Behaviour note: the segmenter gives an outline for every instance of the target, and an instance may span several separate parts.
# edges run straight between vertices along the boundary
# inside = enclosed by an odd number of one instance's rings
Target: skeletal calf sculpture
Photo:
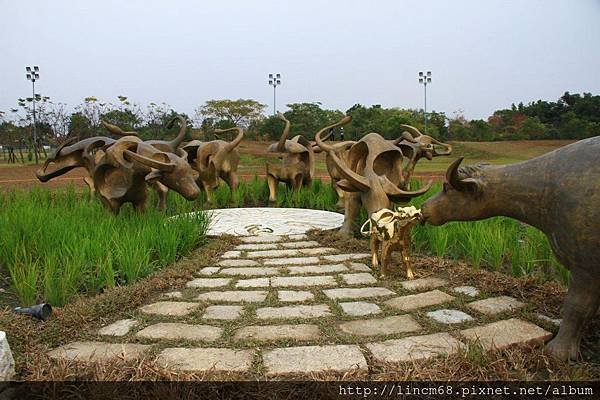
[[[373,213],[361,228],[361,233],[366,236],[371,236],[370,243],[372,258],[372,264],[374,268],[381,266],[381,277],[388,275],[388,260],[393,250],[397,249],[401,251],[402,257],[402,261],[406,269],[407,279],[414,279],[412,267],[410,260],[410,229],[421,220],[421,211],[412,206],[408,207],[398,207],[395,211],[385,208]],[[379,250],[381,246],[381,256],[379,256]]]

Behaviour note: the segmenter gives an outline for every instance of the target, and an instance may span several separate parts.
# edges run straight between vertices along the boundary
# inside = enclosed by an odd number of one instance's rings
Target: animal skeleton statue
[[[409,181],[411,176],[418,161],[424,157],[431,161],[433,157],[448,155],[452,153],[452,146],[441,142],[430,136],[422,134],[417,128],[409,125],[399,125],[406,130],[401,137],[395,143],[402,151],[405,157],[407,157],[408,161],[404,168],[404,178],[405,182]],[[443,150],[439,149],[440,146]]]
[[[150,140],[143,142],[150,145],[161,151],[174,153],[184,157],[187,157],[178,149],[184,139],[187,129],[187,121],[182,115],[176,115],[167,125],[167,129],[170,129],[174,124],[178,120],[180,127],[178,134],[174,139],[169,141],[161,140]],[[168,188],[157,180],[154,180],[150,185],[155,189],[158,199],[158,209],[165,210],[167,205]],[[133,136],[140,137],[137,131],[125,131],[116,125],[111,124],[105,121],[101,121],[102,125],[112,134],[123,137],[128,136]],[[90,176],[84,179],[90,188],[90,192],[94,193],[93,180]]]
[[[240,158],[237,148],[244,136],[244,131],[240,128],[231,128],[229,129],[216,129],[214,132],[218,134],[236,130],[238,131],[237,137],[230,142],[222,140],[216,140],[208,142],[202,142],[198,140],[194,140],[186,144],[182,147],[188,154],[187,159],[193,169],[199,173],[198,183],[205,191],[209,202],[213,203],[213,191],[219,186],[219,179],[224,180],[233,192],[239,185],[239,179],[237,174],[237,170]]]
[[[345,193],[343,189],[338,186],[338,182],[342,179],[342,176],[328,153],[327,153],[325,158],[327,169],[331,179],[331,184],[333,188],[338,196],[338,200],[337,205],[339,208],[343,208],[345,203]],[[348,152],[351,146],[357,142],[355,141],[344,141],[331,144],[334,152],[340,160],[345,161],[348,155]],[[316,143],[312,143],[314,153],[319,153],[323,151]],[[324,137],[323,136],[322,141],[326,141],[334,133],[332,128],[329,133]],[[348,123],[351,119],[347,119],[344,123]]]
[[[394,249],[400,249],[403,263],[406,269],[407,279],[414,279],[412,267],[410,260],[410,229],[421,220],[421,211],[412,206],[407,207],[398,207],[395,211],[385,208],[372,214],[370,218],[365,222],[361,228],[361,233],[366,236],[371,236],[370,243],[372,258],[372,264],[374,268],[378,267],[381,263],[381,276],[383,277],[389,274],[387,270],[389,257]],[[379,256],[379,249],[381,245],[381,256]]]
[[[128,202],[132,204],[137,211],[144,211],[147,198],[146,184],[159,183],[179,193],[189,201],[198,197],[199,189],[195,182],[199,175],[188,165],[186,152],[178,148],[178,154],[164,152],[134,136],[127,136],[118,140],[104,149],[104,153],[100,156],[94,169],[92,177],[95,187],[102,201],[113,213],[118,214],[122,205]]]
[[[369,216],[378,211],[385,208],[390,209],[393,202],[407,202],[411,199],[427,192],[431,186],[432,182],[415,191],[406,190],[409,183],[405,181],[403,170],[403,153],[397,146],[376,133],[370,133],[364,136],[349,148],[346,160],[341,160],[337,154],[334,146],[324,143],[321,138],[321,134],[330,129],[347,123],[350,117],[347,116],[337,123],[323,128],[314,136],[319,147],[328,153],[343,179],[337,182],[338,186],[347,192],[345,207],[345,220],[339,232],[350,235],[355,230],[354,222],[360,208],[361,204],[365,207]]]
[[[290,122],[285,118],[283,114],[278,113],[278,118],[285,121],[285,128],[278,142],[271,145],[268,149],[269,152],[274,152],[279,153],[282,160],[281,166],[267,162],[266,169],[267,180],[270,193],[269,202],[276,202],[277,188],[279,182],[283,182],[295,190],[299,189],[302,186],[310,186],[315,170],[315,159],[313,147],[309,141],[302,135],[298,135],[289,140],[287,139],[290,128]]]
[[[90,200],[92,200],[95,194],[95,189],[93,181],[91,177],[98,160],[102,152],[101,148],[114,143],[116,140],[108,137],[98,136],[81,140],[75,143],[76,139],[75,137],[68,139],[57,147],[55,151],[48,156],[44,164],[40,170],[36,171],[37,178],[42,182],[46,182],[54,178],[62,175],[77,167],[84,167],[89,175],[83,178],[84,182],[88,185],[90,192]],[[48,168],[52,166],[52,171],[48,172]]]

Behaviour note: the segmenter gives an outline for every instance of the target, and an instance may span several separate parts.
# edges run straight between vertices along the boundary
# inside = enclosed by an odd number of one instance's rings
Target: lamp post
[[[269,74],[269,85],[273,86],[274,92],[274,102],[273,106],[274,114],[272,115],[276,115],[276,87],[281,84],[281,79],[280,81],[281,75],[278,73],[274,74]]]
[[[432,82],[431,81],[431,71],[427,71],[425,74],[422,70],[418,73],[419,79],[419,83],[422,83],[424,86],[424,132],[426,135],[427,131],[427,98],[426,93],[427,95],[427,84]]]
[[[38,164],[37,141],[36,120],[35,101],[36,100],[35,95],[35,81],[39,79],[39,67],[37,66],[31,67],[27,66],[26,69],[26,78],[32,82],[32,99],[33,121],[33,147],[35,159],[36,164]]]

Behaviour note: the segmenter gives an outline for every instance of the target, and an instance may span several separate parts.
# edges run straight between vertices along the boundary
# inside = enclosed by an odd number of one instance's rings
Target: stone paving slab
[[[318,325],[300,324],[296,324],[294,325],[277,325],[255,326],[247,326],[236,331],[234,335],[234,339],[239,341],[244,340],[271,341],[286,340],[296,340],[300,341],[307,340],[316,340],[320,338],[321,334]]]
[[[487,350],[495,348],[499,349],[503,349],[515,344],[526,343],[542,343],[551,338],[553,334],[532,323],[523,321],[517,318],[513,318],[496,322],[460,331],[461,335],[468,340],[477,341]]]
[[[476,287],[470,286],[460,286],[458,287],[454,287],[452,290],[457,293],[466,295],[471,297],[475,297],[479,295],[479,291]]]
[[[526,306],[525,303],[520,302],[513,298],[508,296],[499,296],[476,301],[467,304],[467,306],[483,314],[488,315],[493,315],[504,312],[516,310]]]
[[[198,271],[198,273],[199,275],[208,276],[216,274],[220,269],[220,267],[205,267]]]
[[[172,292],[163,293],[161,297],[167,299],[179,299],[183,297],[183,295],[181,291],[170,291]]]
[[[291,374],[306,374],[328,372],[344,373],[354,371],[367,371],[367,362],[357,345],[330,345],[328,346],[309,346],[281,348],[271,350],[263,352],[263,360],[267,375],[272,376]]]
[[[319,247],[322,245],[321,244],[315,241],[300,241],[296,242],[283,242],[279,244],[284,248],[290,248],[297,249],[304,248]]]
[[[562,319],[560,318],[552,318],[548,316],[539,313],[535,315],[537,316],[536,317],[541,320],[552,323],[553,324],[556,326],[560,326],[561,322],[562,324]]]
[[[196,325],[181,323],[158,323],[149,326],[136,333],[136,336],[143,338],[150,339],[175,340],[205,341],[210,342],[214,341],[221,337],[223,330],[222,328],[208,325]]]
[[[267,291],[235,291],[215,291],[203,293],[199,295],[196,299],[202,301],[225,302],[246,302],[250,303],[255,302],[261,302],[265,301],[267,295]]]
[[[355,273],[351,274],[342,274],[340,275],[342,279],[346,284],[351,285],[367,285],[377,283],[377,279],[369,273]]]
[[[278,290],[278,300],[282,302],[300,302],[312,300],[314,299],[314,296],[311,292],[305,291],[281,290]]]
[[[359,272],[372,272],[372,270],[370,267],[363,263],[352,262],[348,264],[351,270]]]
[[[139,308],[140,311],[147,314],[179,317],[181,316],[185,316],[195,311],[200,305],[197,303],[184,302],[176,301],[178,302],[166,301],[160,301]]]
[[[276,258],[263,261],[263,265],[277,265],[279,266],[284,265],[288,266],[301,265],[305,265],[318,264],[320,260],[318,257],[310,256],[312,257],[302,257],[280,258]]]
[[[270,285],[270,279],[268,278],[255,278],[251,279],[241,279],[236,282],[235,286],[238,288],[260,288],[269,287]]]
[[[206,308],[205,312],[203,315],[203,319],[229,320],[234,320],[240,317],[244,307],[235,305],[214,305]]]
[[[130,330],[139,324],[139,322],[133,319],[122,319],[104,327],[99,330],[98,333],[99,335],[112,336],[116,336],[118,337],[126,335]]]
[[[341,331],[347,334],[359,336],[366,336],[387,335],[411,332],[414,332],[422,329],[420,325],[409,315],[401,315],[397,316],[392,316],[376,319],[358,320],[341,323],[338,326]]]
[[[277,277],[271,278],[271,285],[274,287],[302,287],[325,286],[337,286],[337,282],[333,276],[325,275],[321,276],[309,276],[287,277]]]
[[[420,308],[427,307],[451,301],[455,299],[455,298],[437,289],[432,291],[411,295],[397,297],[384,302],[387,306],[404,311],[411,311]]]
[[[240,258],[241,256],[241,251],[233,250],[229,251],[228,251],[221,255],[221,258],[226,259],[236,258]]]
[[[365,302],[361,301],[355,302],[343,302],[337,303],[347,315],[352,316],[362,316],[369,315],[380,314],[382,311],[378,305],[374,303]]]
[[[329,298],[334,300],[341,299],[356,299],[378,297],[382,297],[386,296],[395,295],[396,293],[386,288],[380,287],[369,287],[365,288],[343,288],[331,289],[323,290],[323,293]]]
[[[74,342],[59,347],[47,353],[50,358],[84,362],[105,362],[117,359],[122,359],[126,361],[138,358],[152,346],[147,345],[124,343],[126,344],[116,344],[100,342]]]
[[[473,317],[459,310],[449,309],[443,309],[425,313],[427,316],[438,322],[446,324],[457,324],[465,322],[472,321]]]
[[[371,258],[371,255],[366,253],[350,253],[346,254],[331,255],[321,256],[324,260],[336,262],[340,262],[354,260],[367,259]]]
[[[291,234],[286,237],[290,240],[304,240],[308,239],[307,235],[305,234]]]
[[[261,265],[255,260],[241,259],[231,259],[229,260],[222,260],[216,265],[223,267],[246,267],[257,266]]]
[[[282,241],[284,239],[282,236],[276,235],[259,235],[255,236],[242,236],[238,238],[244,243],[274,243]]]
[[[278,249],[280,244],[278,243],[245,243],[247,244],[242,244],[235,247],[234,250],[244,251],[269,250],[273,250]]]
[[[288,257],[301,256],[300,250],[296,249],[281,249],[279,250],[268,250],[250,251],[246,253],[246,257],[253,259],[265,258]]]
[[[312,248],[300,249],[298,250],[301,254],[310,256],[326,254],[335,252],[339,251],[337,249],[328,247],[318,247],[316,248]]]
[[[245,372],[250,371],[253,357],[253,350],[236,350],[224,348],[166,348],[157,356],[157,361],[168,368],[181,371],[196,372]]]
[[[349,270],[345,265],[341,264],[324,264],[326,265],[302,266],[286,267],[290,275],[309,274],[323,274],[339,272],[345,272]]]
[[[213,288],[227,286],[231,282],[231,278],[197,278],[187,283],[186,286],[190,288]]]
[[[6,335],[5,331],[0,331],[0,382],[13,380],[15,373],[15,362]],[[7,400],[12,396],[9,397],[9,391],[5,391],[3,397],[6,397]],[[0,383],[0,387],[4,387],[4,383]]]
[[[267,276],[278,275],[280,271],[276,268],[268,267],[241,267],[239,268],[226,268],[221,270],[220,274],[224,275],[233,276]]]
[[[300,305],[277,307],[269,307],[259,308],[256,310],[256,314],[259,319],[290,319],[295,318],[304,319],[324,317],[332,316],[329,306],[325,304],[318,304],[316,305]]]
[[[449,334],[445,332],[419,336],[414,336],[401,339],[393,339],[378,343],[369,343],[365,345],[372,354],[375,360],[381,362],[396,363],[424,359],[440,355],[451,354],[455,353],[466,346]]]
[[[400,282],[401,285],[404,289],[413,291],[430,289],[434,289],[440,287],[445,286],[449,283],[444,279],[433,277],[424,278],[416,279]]]

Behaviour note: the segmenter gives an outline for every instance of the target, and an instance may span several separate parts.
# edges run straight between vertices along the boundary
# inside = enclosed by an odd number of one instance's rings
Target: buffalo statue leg
[[[375,233],[373,231],[371,234],[370,245],[370,247],[372,255],[372,267],[376,269],[379,265],[378,255],[379,253],[379,241]]]
[[[345,235],[352,236],[355,230],[355,221],[361,206],[360,194],[356,193],[352,193],[348,192],[346,198],[345,211],[345,215],[343,224],[339,231],[340,233]]]
[[[166,211],[167,205],[168,187],[157,181],[152,184],[157,194],[158,200],[158,209],[162,211]]]
[[[579,347],[585,324],[594,316],[600,304],[600,294],[597,289],[600,285],[600,279],[590,274],[579,269],[571,269],[571,280],[565,301],[563,311],[563,319],[558,333],[554,339],[547,344],[546,350],[555,357],[562,360],[577,360],[579,357]]]
[[[337,184],[337,182],[332,179],[331,183],[332,187],[335,191],[337,193],[338,199],[336,206],[339,208],[344,208],[345,201],[344,200],[345,193]]]
[[[95,191],[96,193],[95,186],[94,182],[92,178],[93,177],[87,176],[83,178],[84,181],[87,185],[89,189],[89,201],[92,202],[95,196]]]
[[[272,175],[271,174],[267,174],[267,181],[269,189],[269,203],[276,203],[277,199],[277,193],[278,179]]]

